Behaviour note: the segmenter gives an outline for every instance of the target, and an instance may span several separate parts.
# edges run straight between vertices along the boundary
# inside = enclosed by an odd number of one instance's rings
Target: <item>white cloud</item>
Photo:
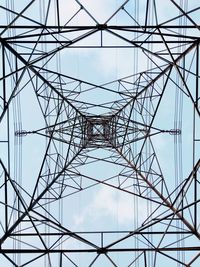
[[[138,213],[136,210],[134,201],[137,201],[134,197],[129,194],[115,190],[111,188],[104,186],[99,189],[91,198],[91,204],[87,205],[80,213],[74,216],[74,224],[78,227],[84,227],[88,221],[95,223],[101,221],[113,221],[113,220],[117,222],[119,226],[133,226],[135,220],[137,219],[140,224],[147,216],[147,212],[146,201],[141,199],[137,199],[138,207]]]
[[[147,66],[147,58],[140,50],[139,55],[140,60],[137,65],[137,70],[134,70],[134,62],[135,58],[134,49],[127,49],[120,48],[118,49],[105,49],[100,53],[98,55],[97,60],[98,64],[96,66],[99,71],[102,70],[105,74],[105,76],[109,76],[113,75],[116,77],[112,77],[111,80],[114,79],[112,78],[117,79],[125,77],[130,75],[135,74],[135,71],[138,72],[146,70]]]
[[[59,2],[60,18],[61,25],[64,24],[80,9],[81,5],[84,7],[72,20],[69,25],[87,25],[96,24],[97,22],[101,24],[105,22],[119,7],[122,3],[123,2],[122,0],[118,1],[112,0],[101,0],[97,1],[91,0],[80,0],[76,2],[75,0],[68,0],[66,3],[66,0],[60,0]],[[49,15],[49,22],[50,24],[54,22],[55,21],[56,13],[56,5],[52,2]],[[92,17],[94,18],[96,19],[92,19]]]
[[[101,0],[97,1],[91,0],[81,0],[80,2],[84,5],[91,14],[96,18],[99,23],[103,23],[108,20],[108,19],[120,6],[124,1],[122,0],[118,1],[114,0]]]

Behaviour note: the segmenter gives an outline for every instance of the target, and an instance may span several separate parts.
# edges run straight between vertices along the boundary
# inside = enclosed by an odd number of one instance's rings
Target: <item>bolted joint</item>
[[[107,253],[107,249],[105,248],[100,248],[97,250],[97,254],[106,254]]]
[[[107,29],[107,24],[97,24],[98,31],[99,30],[103,30]]]

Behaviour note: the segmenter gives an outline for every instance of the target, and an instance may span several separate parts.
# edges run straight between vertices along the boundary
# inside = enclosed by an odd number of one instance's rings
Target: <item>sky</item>
[[[44,196],[56,198],[60,191],[59,185],[64,182],[62,198],[51,203],[43,198],[38,203],[42,206],[35,205],[34,210],[50,218],[56,223],[56,219],[72,231],[133,231],[147,221],[150,213],[155,210],[153,217],[166,210],[159,206],[153,192],[144,189],[143,196],[147,193],[156,202],[151,204],[143,198],[139,198],[131,194],[137,192],[137,186],[131,186],[134,181],[141,183],[141,188],[146,186],[144,182],[134,176],[134,172],[125,159],[119,156],[120,147],[117,152],[107,147],[96,149],[89,147],[79,154],[68,166],[64,173]],[[121,117],[126,121],[130,113],[132,119],[141,122],[143,118],[139,112],[142,99],[138,99],[131,112],[129,102],[133,98],[134,92],[125,93],[122,84],[136,88],[138,74],[154,67],[156,72],[144,74],[141,79],[141,87],[145,85],[166,67],[166,62],[154,56],[148,59],[144,49],[161,50],[165,48],[163,43],[155,46],[141,45],[145,49],[129,48],[85,48],[89,45],[98,45],[101,35],[97,33],[75,44],[73,48],[64,48],[46,63],[45,60],[34,63],[34,67],[59,93],[66,88],[65,97],[90,120],[91,115],[108,115],[110,111],[114,112],[114,107],[127,105],[124,112],[119,113],[121,125],[117,126],[118,133],[125,131]],[[31,199],[29,194],[35,192],[34,198],[40,195],[51,180],[55,178],[56,173],[63,169],[66,159],[70,161],[73,157],[73,153],[78,151],[76,145],[81,142],[80,130],[81,121],[72,107],[58,100],[57,93],[35,76],[32,71],[26,70],[20,81],[16,97],[12,101],[9,108],[10,124],[10,154],[11,160],[10,173],[14,180],[21,185],[28,193],[20,189],[21,196],[29,203]],[[142,150],[142,157],[145,163],[141,167],[144,174],[149,169],[150,161],[154,148],[156,156],[154,160],[152,169],[157,171],[164,178],[169,192],[173,192],[176,187],[190,174],[193,165],[199,158],[199,144],[195,144],[195,155],[193,159],[193,128],[195,119],[196,130],[195,139],[199,135],[198,116],[194,113],[193,105],[181,80],[174,67],[152,126],[162,130],[181,129],[181,135],[174,136],[167,133],[157,134],[151,138],[152,143],[145,144]],[[69,26],[74,26],[103,24],[114,25],[133,25],[134,18],[141,26],[144,22],[144,8],[147,1],[114,1],[110,0],[94,1],[68,1],[60,0],[60,24],[63,25],[69,21]],[[158,20],[160,24],[180,13],[171,1],[155,1],[157,6]],[[126,140],[131,141],[121,151],[122,155],[126,155],[127,151],[131,151],[130,161],[134,162],[143,145],[142,141],[131,143],[133,138],[144,136],[144,129],[132,133],[130,129]],[[47,9],[47,2],[35,1],[24,14],[34,20],[44,22],[44,15],[42,11]],[[51,126],[56,120],[63,126],[64,132],[55,131],[55,137],[61,139],[51,142],[47,151],[48,156],[44,157],[49,141],[50,131],[39,130],[47,125]],[[106,31],[103,36],[103,45],[124,45],[125,43]],[[131,259],[114,255],[117,266],[138,266],[138,262],[143,265],[143,259],[130,265]],[[57,24],[55,0],[51,2],[47,24],[52,25]],[[77,266],[89,266],[88,262],[92,262],[92,256],[73,256],[69,257],[77,262]],[[186,68],[195,72],[195,53],[193,49],[186,57]],[[29,56],[21,54],[32,49],[31,44],[26,45],[26,38],[24,43],[12,47],[18,51],[27,61]],[[14,69],[14,56],[7,50],[6,57],[6,74]],[[115,266],[109,258],[100,256],[93,266]],[[142,112],[146,124],[153,118],[147,114],[154,109],[147,99],[144,104],[147,110]],[[168,76],[164,75],[154,85],[153,89],[157,92],[161,92]],[[187,72],[186,77],[186,82],[193,96],[195,95],[193,88],[195,77]],[[85,247],[76,240],[63,240],[63,247]],[[6,128],[7,112],[1,123],[1,139],[7,138]],[[0,12],[1,16],[0,23],[5,24],[15,18],[8,15],[6,22],[6,11],[1,8]],[[80,32],[53,36],[64,41],[64,38],[75,39]],[[15,76],[6,79],[9,96],[15,83]],[[133,243],[136,247],[146,241],[133,238],[126,244],[122,243],[123,248]],[[37,47],[38,51],[44,49],[50,51],[57,47],[54,43],[46,46],[40,43]],[[2,144],[1,157],[7,167],[7,147]],[[38,134],[29,134],[21,137],[14,133],[23,129],[28,132],[38,130]],[[18,5],[14,4],[15,11],[19,12],[31,1],[23,1]],[[58,71],[62,73],[63,88],[58,83],[58,77],[48,71]],[[70,144],[70,134],[72,130],[73,119],[76,124],[75,129],[76,139]],[[10,227],[16,219],[16,214],[9,209]],[[189,10],[198,7],[197,1],[187,1]],[[19,18],[14,24],[21,25],[31,22],[24,18]],[[111,18],[112,14],[123,4],[127,12],[132,15],[133,19],[122,9]],[[123,33],[123,37],[140,38],[136,33]],[[191,18],[198,23],[199,10],[191,14]],[[1,36],[6,38],[15,34],[12,30],[4,32]],[[10,8],[13,1],[2,1],[2,6]],[[120,234],[115,236],[106,237],[108,243],[119,238]],[[156,19],[153,13],[149,17],[149,23],[156,24]],[[24,221],[18,228],[32,227],[30,223]],[[99,107],[91,108],[90,103],[96,104],[105,104],[105,108]],[[43,258],[40,263],[49,266],[48,256]],[[154,94],[152,100],[156,107],[159,97]],[[148,256],[148,266],[154,266],[152,257]],[[44,225],[37,225],[38,231],[47,230]],[[40,241],[27,239],[35,245],[40,246]],[[199,31],[191,30],[188,34],[196,36]],[[8,203],[12,206],[15,201],[11,195]],[[94,242],[98,242],[99,235],[91,237]],[[162,243],[168,245],[171,241],[167,238]],[[10,247],[11,239],[5,243],[5,247]],[[174,84],[175,79],[179,82],[180,88]],[[76,87],[74,95],[68,92]],[[171,263],[165,256],[165,264]],[[47,241],[44,237],[45,242],[51,244],[54,240]],[[39,70],[42,65],[48,70]],[[119,185],[120,191],[112,187]],[[131,121],[129,127],[136,127]],[[171,56],[167,55],[164,59],[169,60]],[[42,113],[47,114],[46,122]],[[31,56],[31,60],[35,60],[37,56]],[[147,89],[147,95],[151,93],[151,89]],[[39,175],[39,183],[34,190]],[[188,201],[192,201],[192,196],[188,196]],[[185,216],[191,221],[190,214]],[[158,257],[157,264],[163,259]],[[177,107],[183,111],[177,113]],[[118,166],[114,165],[114,161],[118,161]],[[29,260],[27,256],[20,260]],[[135,8],[138,7],[137,19]],[[77,16],[70,20],[77,11]],[[153,40],[160,40],[156,35]],[[167,195],[164,185],[163,193]],[[88,189],[79,190],[82,186]],[[24,65],[18,61],[19,67]],[[192,23],[187,19],[187,25]],[[18,71],[19,76],[24,72]],[[169,225],[170,230],[175,226]],[[69,143],[71,147],[68,155]],[[82,4],[84,9],[79,10]],[[11,188],[10,195],[14,194]],[[157,245],[160,241],[155,239]],[[74,118],[69,122],[69,117]],[[198,261],[193,266],[198,266]],[[61,114],[57,116],[59,109]],[[188,261],[192,256],[188,255]],[[182,50],[188,48],[183,46]],[[39,94],[37,98],[35,91]]]

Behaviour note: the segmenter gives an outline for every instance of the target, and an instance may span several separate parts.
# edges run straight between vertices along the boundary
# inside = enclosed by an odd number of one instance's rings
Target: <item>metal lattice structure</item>
[[[199,189],[200,177],[199,94],[200,71],[199,54],[200,7],[198,1],[168,0],[163,1],[151,0],[96,1],[60,0],[26,0],[20,1],[2,0],[0,8],[0,151],[0,206],[1,264],[7,266],[112,266],[129,267],[143,266],[148,267],[161,266],[200,266],[199,244],[200,240]],[[106,58],[100,70],[100,59],[104,53]],[[126,69],[129,73],[119,77]]]

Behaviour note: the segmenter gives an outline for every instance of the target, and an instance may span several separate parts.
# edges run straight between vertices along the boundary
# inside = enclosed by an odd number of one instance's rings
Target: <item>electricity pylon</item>
[[[0,96],[0,142],[1,150],[0,157],[1,181],[0,185],[1,237],[1,262],[7,266],[156,266],[200,266],[199,243],[200,237],[199,224],[199,140],[199,81],[200,77],[199,52],[199,8],[197,1],[178,1],[132,0],[95,3],[75,0],[69,1],[58,0],[40,1],[17,1],[4,1],[0,8],[1,91]],[[109,51],[126,51],[120,64],[125,65],[132,56],[134,64],[131,74],[108,82],[93,82],[100,74],[87,69],[91,61],[98,62],[90,51]],[[89,56],[84,62],[85,73],[95,78],[90,81],[76,75],[72,76],[68,71],[73,62],[71,51],[87,52]],[[95,6],[102,8],[101,13]],[[117,207],[114,213],[112,207]]]

